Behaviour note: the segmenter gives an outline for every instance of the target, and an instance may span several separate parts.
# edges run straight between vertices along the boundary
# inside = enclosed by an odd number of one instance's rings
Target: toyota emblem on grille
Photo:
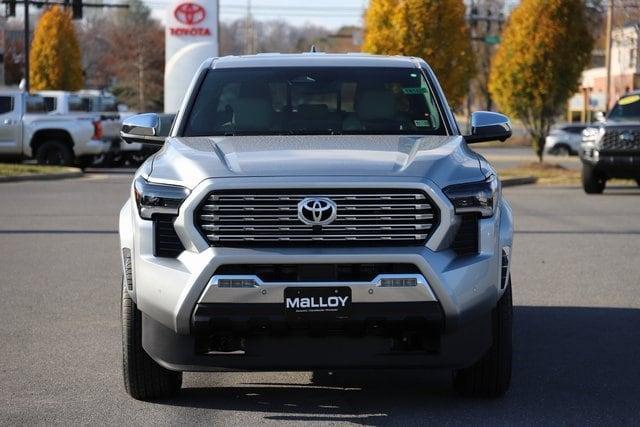
[[[620,134],[619,137],[620,141],[627,142],[633,142],[635,138],[634,137],[633,133],[627,131]]]
[[[334,221],[337,215],[337,204],[328,198],[316,197],[310,197],[302,200],[298,205],[298,218],[304,223],[308,225],[320,226],[329,224]]]

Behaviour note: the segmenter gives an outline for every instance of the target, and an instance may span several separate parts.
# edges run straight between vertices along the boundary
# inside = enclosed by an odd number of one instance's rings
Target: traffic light
[[[82,19],[83,15],[83,5],[82,0],[72,0],[72,17],[74,20],[79,19],[77,20]]]
[[[6,8],[7,11],[6,16],[9,17],[15,17],[16,15],[16,0],[9,0],[5,3],[7,4]]]

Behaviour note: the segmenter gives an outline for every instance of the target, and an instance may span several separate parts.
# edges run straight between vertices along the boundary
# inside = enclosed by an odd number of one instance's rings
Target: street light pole
[[[612,30],[613,14],[614,0],[609,0],[608,3],[607,13],[606,30],[606,85],[605,108],[607,111],[609,110],[611,94],[610,95],[611,87],[611,61],[612,39]]]
[[[25,83],[25,90],[28,94],[30,90],[30,81],[29,74],[30,66],[29,61],[30,39],[30,34],[29,11],[29,0],[24,0],[24,46],[25,62],[24,60],[25,68],[25,75],[24,79]]]

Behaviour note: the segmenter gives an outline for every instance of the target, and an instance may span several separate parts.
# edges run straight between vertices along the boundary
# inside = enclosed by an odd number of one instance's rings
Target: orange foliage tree
[[[36,27],[30,53],[30,82],[33,90],[80,90],[83,86],[83,75],[79,45],[75,33],[70,13],[63,10],[58,6],[53,6],[43,13]]]
[[[503,111],[522,121],[533,140],[535,151],[540,161],[542,160],[544,141],[556,117],[562,113],[568,99],[577,89],[582,70],[588,65],[593,42],[588,26],[583,0],[523,0],[510,17],[503,34],[502,42],[493,60],[489,80],[489,90]]]
[[[437,75],[448,99],[454,105],[459,105],[467,92],[469,82],[475,72],[475,61],[471,46],[469,29],[465,20],[465,7],[462,0],[372,0],[365,16],[365,37],[363,45],[363,51],[378,54],[396,54],[421,57],[427,61]]]

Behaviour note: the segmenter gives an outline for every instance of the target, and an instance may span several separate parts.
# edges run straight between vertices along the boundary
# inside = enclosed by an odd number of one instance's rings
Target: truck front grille
[[[205,238],[214,246],[281,245],[326,245],[360,244],[423,245],[438,224],[439,214],[437,207],[423,191],[411,189],[302,189],[279,190],[217,190],[208,194],[196,212],[195,222]],[[298,204],[304,199],[310,197],[328,198],[336,204],[336,217],[331,223],[324,225],[307,225],[298,217]]]
[[[611,151],[640,152],[640,130],[636,129],[629,129],[621,127],[614,129],[607,128],[605,133],[599,143],[599,149],[602,151]]]

